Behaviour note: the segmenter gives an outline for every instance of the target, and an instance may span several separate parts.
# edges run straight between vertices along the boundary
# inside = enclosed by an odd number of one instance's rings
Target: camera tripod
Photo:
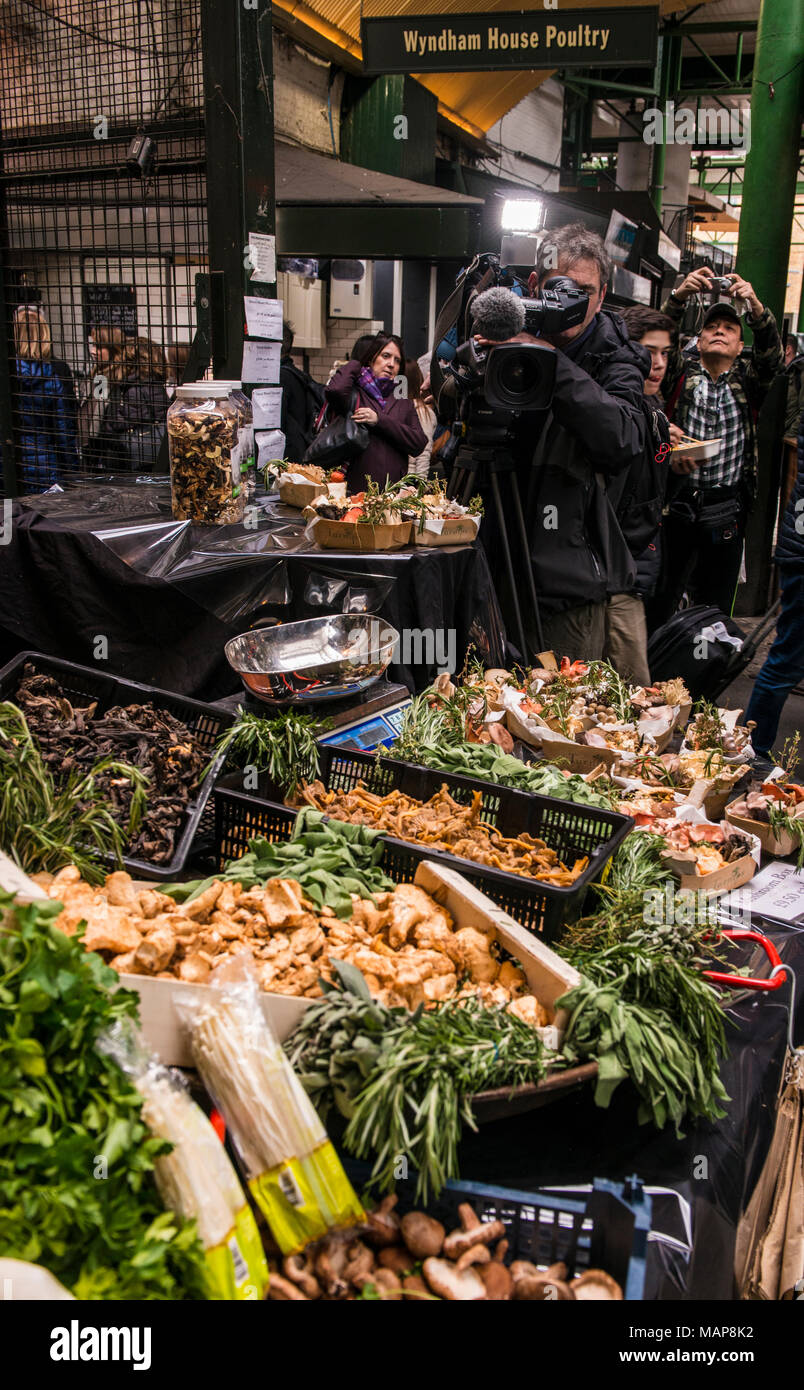
[[[501,477],[508,478],[508,493],[512,501],[516,541],[525,578],[525,592],[531,606],[539,652],[544,649],[544,639],[523,511],[514,458],[508,445],[499,441],[472,442],[470,429],[469,439],[459,446],[446,494],[466,506],[473,494],[482,488],[486,481],[490,484],[502,547],[505,570],[508,580],[517,636],[523,660],[528,660],[528,648],[519,596],[522,580],[516,574],[500,482]]]

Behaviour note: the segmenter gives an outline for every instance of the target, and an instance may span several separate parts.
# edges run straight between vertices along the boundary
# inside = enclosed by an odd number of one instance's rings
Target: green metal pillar
[[[667,141],[667,103],[673,100],[680,81],[680,69],[681,39],[663,34],[660,38],[660,90],[659,103],[662,114],[663,140],[654,147],[651,186],[651,197],[657,212],[662,213]]]
[[[369,80],[348,77],[344,94],[341,134],[341,157],[349,163],[420,182],[434,183],[438,104],[435,95],[407,75],[395,74]]]
[[[273,111],[272,20],[270,0],[250,0],[233,6],[230,0],[201,0],[202,45],[205,101],[207,212],[210,272],[208,293],[199,301],[210,313],[212,365],[215,377],[240,378],[243,351],[244,293],[259,297],[276,297],[275,282],[250,278],[255,267],[250,254],[249,235],[275,236],[274,122]]]
[[[804,5],[786,0],[763,0],[759,21],[751,100],[751,147],[746,160],[736,265],[740,274],[751,282],[760,298],[781,322],[785,297],[798,166],[804,78]]]
[[[802,267],[802,282],[799,309],[797,326],[797,330],[799,333],[804,332],[804,264]]]

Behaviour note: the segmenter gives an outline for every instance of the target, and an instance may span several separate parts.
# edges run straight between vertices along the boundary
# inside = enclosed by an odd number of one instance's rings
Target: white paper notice
[[[251,232],[249,236],[248,244],[249,258],[253,267],[250,279],[257,282],[266,283],[275,283],[276,277],[275,236]]]
[[[263,429],[281,426],[281,416],[282,387],[256,388],[252,394],[253,421],[255,429]]]
[[[264,298],[256,296],[244,296],[244,302],[248,337],[281,340],[282,334],[283,302],[280,300]]]
[[[754,913],[787,923],[800,922],[804,916],[804,875],[797,872],[795,864],[776,862],[768,865],[745,887],[725,895],[719,902],[726,915],[730,912]]]
[[[280,379],[280,364],[281,344],[277,342],[260,342],[249,340],[244,342],[241,376],[242,381],[249,383],[278,383]]]
[[[283,459],[285,454],[286,442],[284,433],[278,429],[255,433],[255,440],[258,452],[257,466],[262,467],[264,463],[277,459]]]

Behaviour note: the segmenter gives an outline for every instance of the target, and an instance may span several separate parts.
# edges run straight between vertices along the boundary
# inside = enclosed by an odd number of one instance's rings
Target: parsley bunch
[[[62,906],[54,901],[14,907],[11,896],[0,893],[0,1249],[6,1256],[41,1264],[80,1299],[145,1300],[202,1299],[208,1297],[204,1256],[194,1228],[163,1208],[153,1180],[154,1159],[171,1147],[150,1135],[141,1118],[141,1095],[121,1070],[95,1047],[99,1034],[121,1017],[136,1016],[137,996],[114,988],[118,976],[95,954],[86,952],[77,937],[68,937],[53,924]]]

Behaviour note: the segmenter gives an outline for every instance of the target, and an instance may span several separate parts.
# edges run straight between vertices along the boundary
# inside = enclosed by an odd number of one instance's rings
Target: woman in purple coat
[[[352,394],[356,392],[357,404],[352,413],[354,420],[369,427],[370,439],[367,448],[348,465],[346,481],[348,492],[361,492],[368,477],[383,487],[388,481],[396,482],[409,472],[408,457],[420,454],[427,444],[413,401],[395,391],[397,380],[405,381],[401,374],[405,357],[401,339],[383,332],[374,337],[359,360],[351,360],[337,369],[326,388],[326,397],[342,415],[350,408]]]

